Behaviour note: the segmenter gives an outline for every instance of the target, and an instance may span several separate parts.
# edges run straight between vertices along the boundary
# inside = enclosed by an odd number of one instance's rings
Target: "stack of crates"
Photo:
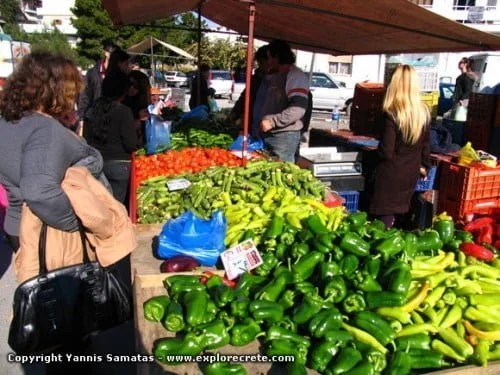
[[[339,194],[344,200],[344,205],[349,213],[352,213],[357,211],[358,210],[359,198],[360,193],[357,191],[344,191],[342,192],[338,192],[338,196]]]
[[[445,211],[455,219],[458,220],[463,218],[470,214],[490,214],[500,211],[500,166],[495,168],[491,168],[484,166],[464,166],[451,162],[443,161],[440,165],[440,187],[438,197],[438,212]]]
[[[500,127],[500,96],[497,95],[473,93],[469,100],[467,116],[467,120],[464,131],[465,141],[470,142],[474,148],[486,151],[490,150],[490,140],[496,127]]]
[[[428,105],[431,115],[432,119],[433,118],[437,117],[438,106],[439,96],[439,91],[433,91],[431,92],[422,92],[421,95],[421,99],[424,103]]]

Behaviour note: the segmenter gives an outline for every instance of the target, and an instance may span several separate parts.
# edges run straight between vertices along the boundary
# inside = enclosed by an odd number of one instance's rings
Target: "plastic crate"
[[[495,113],[495,108],[498,96],[499,95],[484,94],[476,93],[472,93],[469,100],[467,111],[467,122],[470,123],[480,124],[487,127],[491,126],[494,119]]]
[[[492,168],[483,168],[464,166],[454,163],[443,161],[441,164],[439,198],[443,200],[450,200],[455,202],[481,199],[492,198],[498,199],[500,196],[500,167]]]
[[[464,219],[468,214],[477,214],[490,215],[500,213],[500,200],[498,197],[494,198],[490,198],[473,200],[459,200],[459,201],[441,198],[441,195],[438,200],[438,212],[446,212],[456,220]]]
[[[338,193],[345,201],[344,205],[348,211],[349,212],[356,212],[358,208],[359,201],[359,197],[360,193],[357,191],[344,191],[342,192],[338,192]]]
[[[439,93],[438,91],[435,91],[431,92],[422,92],[421,95],[421,101],[428,105],[431,115],[433,118],[437,116],[438,105],[439,97]]]
[[[434,186],[437,172],[437,168],[438,167],[434,166],[429,169],[429,170],[426,178],[420,178],[417,182],[416,188],[415,191],[419,192],[431,190],[434,190]]]
[[[353,101],[353,110],[370,110],[374,109],[381,110],[385,93],[384,83],[359,83],[355,85]]]

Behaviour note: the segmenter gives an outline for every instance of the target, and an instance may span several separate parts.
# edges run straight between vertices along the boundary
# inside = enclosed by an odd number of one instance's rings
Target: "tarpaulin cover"
[[[297,49],[340,55],[349,55],[412,52],[428,52],[500,50],[500,37],[473,29],[438,15],[406,0],[256,0],[255,37],[267,40],[277,38],[287,40]],[[107,10],[115,24],[141,23],[197,9],[200,0],[102,0],[103,5]],[[205,0],[202,6],[202,15],[216,23],[243,34],[248,33],[248,2],[232,0]]]
[[[127,51],[129,53],[141,53],[148,50],[153,46],[159,44],[166,48],[187,59],[195,60],[195,57],[178,47],[172,45],[168,43],[162,41],[154,37],[150,38],[147,38],[140,42],[128,48]]]

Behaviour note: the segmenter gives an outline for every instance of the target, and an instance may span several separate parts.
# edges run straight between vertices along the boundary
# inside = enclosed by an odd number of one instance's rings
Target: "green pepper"
[[[193,332],[189,332],[182,338],[167,338],[156,341],[153,348],[153,354],[158,361],[172,365],[176,365],[182,363],[175,360],[176,356],[197,356],[202,352],[203,348],[201,341],[201,337],[196,336]]]
[[[233,316],[229,314],[230,313],[224,310],[222,310],[218,312],[216,318],[223,321],[223,322],[227,328],[227,329],[231,329],[234,325],[236,322],[236,318]]]
[[[369,256],[370,244],[362,239],[358,234],[352,232],[350,233],[346,233],[342,238],[340,244],[340,248],[343,250],[353,254],[357,256]]]
[[[293,258],[299,258],[304,256],[309,253],[309,246],[305,243],[301,243],[294,245],[292,248],[291,254]]]
[[[264,239],[274,239],[281,235],[285,223],[285,219],[283,217],[276,215],[274,215],[270,223],[266,232],[265,231]]]
[[[210,350],[219,348],[229,344],[230,342],[230,337],[228,333],[225,325],[222,320],[216,320],[210,323],[196,327],[194,332],[197,336],[201,337],[201,343],[204,349]]]
[[[314,235],[309,229],[305,228],[298,233],[298,238],[302,243],[306,243],[311,240],[314,239]]]
[[[179,303],[172,301],[167,307],[162,323],[165,329],[172,332],[178,332],[183,330],[185,326],[182,307]]]
[[[364,265],[364,269],[372,278],[376,279],[378,276],[380,269],[381,264],[381,260],[377,258],[367,258]]]
[[[355,316],[354,320],[354,324],[359,328],[366,331],[378,340],[384,346],[391,342],[396,337],[396,333],[387,322],[376,314],[372,312],[368,311],[361,311]]]
[[[287,245],[286,245],[283,243],[279,243],[276,247],[275,253],[275,257],[279,260],[281,260],[285,259],[287,251]]]
[[[329,367],[334,374],[343,374],[347,372],[356,366],[362,360],[362,356],[360,352],[356,349],[349,347],[345,347],[347,348],[342,349],[339,354],[335,358],[335,359]]]
[[[366,224],[367,220],[367,213],[365,212],[356,212],[358,213],[353,213],[348,216],[347,220],[350,224],[352,228],[356,229],[361,227]]]
[[[257,267],[255,271],[257,275],[262,276],[264,277],[269,275],[274,268],[278,265],[279,261],[271,252],[267,252],[262,256],[262,260],[264,262],[258,267]]]
[[[211,275],[205,283],[206,288],[210,290],[216,287],[224,284],[222,277],[218,275]]]
[[[231,336],[231,345],[236,346],[245,346],[254,340],[261,331],[260,326],[253,319],[249,318],[245,318],[239,323],[235,324],[232,328],[230,332]]]
[[[341,260],[340,264],[340,268],[342,273],[342,275],[348,279],[353,279],[355,275],[355,271],[358,269],[359,265],[359,261],[358,257],[352,254],[348,254]]]
[[[277,300],[280,295],[284,290],[286,286],[286,276],[280,275],[273,279],[267,284],[263,288],[260,293],[257,294],[257,298],[263,300],[273,302],[277,301]]]
[[[408,292],[411,284],[412,278],[411,271],[409,266],[401,262],[400,266],[387,275],[388,283],[388,290],[392,292],[399,293],[406,295]]]
[[[203,371],[203,375],[248,375],[247,371],[242,364],[235,364],[227,362],[217,362],[206,365]]]
[[[372,309],[380,307],[394,307],[403,306],[406,300],[406,296],[404,294],[391,292],[381,291],[383,292],[366,292],[366,301],[368,308]]]
[[[428,349],[411,349],[408,353],[410,357],[410,365],[411,369],[417,370],[426,369],[438,369],[444,367],[446,364],[442,354],[433,351]]]
[[[303,297],[302,303],[295,307],[292,314],[292,321],[298,324],[303,324],[307,322],[317,314],[324,306],[324,302],[322,298],[317,295],[312,294],[308,294]]]
[[[298,282],[294,284],[295,288],[296,291],[302,294],[316,294],[318,289],[315,285],[310,282],[304,281],[300,282]]]
[[[163,281],[164,287],[168,290],[174,284],[180,282],[184,284],[196,284],[200,283],[201,276],[183,275],[174,275],[168,277]]]
[[[218,311],[219,311],[217,307],[214,302],[210,299],[209,300],[207,304],[207,308],[205,314],[203,318],[202,324],[207,324],[216,319]]]
[[[418,238],[414,233],[408,232],[404,234],[405,248],[405,254],[409,257],[413,257],[417,253],[419,248],[418,245]]]
[[[325,340],[330,341],[337,343],[337,345],[342,346],[349,341],[351,341],[354,339],[353,335],[348,332],[344,330],[338,329],[332,329],[334,330],[329,330],[325,333],[324,338]]]
[[[293,273],[285,266],[281,265],[274,269],[273,274],[273,275],[275,278],[281,275],[283,275],[284,276],[286,280],[286,284],[290,284],[293,283],[293,278],[294,280]]]
[[[143,306],[145,320],[146,319],[153,322],[160,322],[165,314],[166,309],[170,302],[169,296],[157,296],[151,298],[145,302]]]
[[[411,360],[410,356],[407,352],[403,351],[397,351],[394,355],[387,371],[387,375],[406,375],[410,374],[411,370]]]
[[[374,219],[369,225],[370,232],[371,231],[376,230],[385,231],[386,229],[384,222],[378,219]]]
[[[266,334],[265,340],[266,342],[274,340],[283,340],[303,346],[309,349],[310,345],[310,341],[305,337],[290,330],[284,328],[277,325],[272,325],[268,330]]]
[[[269,346],[266,350],[266,354],[269,356],[293,356],[295,359],[295,363],[304,365],[306,363],[308,350],[308,346],[300,345],[295,342],[291,342],[285,339],[275,339],[269,342]]]
[[[429,335],[424,333],[417,334],[408,336],[398,337],[396,340],[396,345],[399,351],[400,350],[406,351],[410,349],[423,349],[430,350],[431,339]]]
[[[390,259],[401,252],[405,249],[406,243],[402,237],[398,236],[394,236],[384,240],[378,245],[374,248],[380,253],[381,253],[385,261]]]
[[[333,247],[333,242],[335,238],[335,234],[331,232],[327,233],[323,233],[316,236],[316,242],[321,245],[327,248],[329,250],[325,252],[329,252]]]
[[[437,231],[433,230],[429,230],[422,233],[417,239],[417,248],[419,252],[435,251],[443,248],[443,244]]]
[[[370,238],[370,243],[374,243],[378,241],[389,237],[387,232],[385,230],[381,230],[376,228],[369,230]]]
[[[309,216],[305,221],[307,228],[315,235],[323,234],[324,233],[328,233],[328,229],[326,227],[322,222],[320,218],[317,214],[316,214]]]
[[[247,296],[242,295],[240,296],[239,296],[234,300],[230,303],[231,315],[237,318],[244,318],[248,316],[248,307],[250,300]]]
[[[280,236],[279,239],[280,244],[285,245],[283,246],[288,246],[292,245],[295,241],[295,233],[285,230]]]
[[[306,366],[304,364],[297,362],[287,362],[286,366],[287,374],[290,375],[307,375],[308,373]]]
[[[297,332],[298,328],[297,324],[292,321],[289,316],[285,316],[281,321],[277,323],[277,325],[284,328],[289,330],[293,332]]]
[[[479,365],[482,366],[487,366],[488,361],[489,345],[488,341],[482,339],[481,338],[476,346],[475,345],[474,352],[474,357]]]
[[[455,234],[455,226],[453,221],[451,220],[436,220],[433,225],[433,229],[437,231],[442,242],[445,244],[452,240]]]
[[[360,290],[365,292],[374,291],[381,291],[382,289],[380,285],[368,272],[364,271],[363,272],[359,272],[355,274],[355,278],[354,283],[356,287]]]
[[[325,280],[340,274],[340,268],[338,264],[332,261],[330,262],[324,262],[320,264],[319,276],[319,280]]]
[[[323,310],[314,316],[309,322],[308,328],[311,336],[317,338],[321,338],[325,336],[328,331],[335,330],[339,329],[341,325],[342,321],[342,316],[340,312],[337,308],[333,307],[328,309]]]
[[[456,230],[454,233],[454,238],[463,242],[464,243],[474,242],[474,238],[472,233],[466,231]]]
[[[202,324],[207,307],[208,301],[208,294],[204,291],[191,291],[186,293],[184,297],[184,301],[185,313],[186,321],[189,325],[194,326]]]
[[[461,240],[457,239],[453,239],[449,241],[447,242],[449,243],[445,244],[445,249],[451,251],[457,252],[460,250],[460,246],[463,242]]]
[[[244,295],[248,295],[252,289],[261,285],[267,280],[265,277],[253,275],[249,272],[245,272],[245,273],[241,275],[236,286],[236,293],[239,295],[243,294]]]
[[[366,360],[367,358],[368,362],[372,364],[374,372],[378,373],[382,373],[382,372],[387,366],[387,362],[386,355],[378,350],[370,349],[366,355]]]
[[[224,284],[212,288],[211,293],[214,302],[215,302],[216,306],[220,308],[225,306],[235,299],[236,297],[236,290]]]
[[[200,292],[205,292],[206,288],[206,286],[199,281],[196,283],[191,283],[177,282],[173,284],[169,287],[168,292],[170,296],[174,296],[179,294],[193,292],[195,291]]]
[[[295,304],[295,300],[296,292],[292,290],[286,290],[281,296],[278,301],[278,302],[285,310],[290,308],[294,306]]]
[[[341,302],[346,296],[347,292],[347,288],[346,284],[344,280],[341,276],[335,276],[327,282],[325,286],[323,291],[323,295],[327,300],[331,300],[332,302],[337,303]]]
[[[311,353],[311,368],[321,373],[325,371],[329,363],[334,357],[337,353],[337,347],[336,343],[329,341],[323,341],[312,347]]]
[[[270,323],[277,323],[283,319],[284,312],[284,308],[277,302],[273,302],[257,300],[255,301],[251,301],[248,306],[248,309],[255,321],[259,322],[264,321]]]
[[[374,375],[375,373],[374,365],[368,361],[364,360],[357,364],[355,367],[348,371],[343,374],[347,375]]]
[[[365,299],[362,294],[358,293],[356,293],[350,292],[345,298],[342,302],[342,307],[344,312],[348,314],[355,312],[358,312],[362,311],[366,308],[366,304]]]
[[[311,277],[314,272],[314,270],[318,264],[324,260],[324,254],[316,251],[311,251],[303,257],[292,266],[292,271],[294,274],[294,281],[297,282],[304,281]]]
[[[249,230],[246,230],[242,238],[242,241],[247,241],[245,240],[254,239],[256,237],[256,233],[251,229],[247,229]]]
[[[312,247],[314,250],[323,254],[328,254],[333,249],[333,245],[332,245],[329,247],[326,246],[320,243],[319,242],[318,240],[314,240],[312,246]],[[328,234],[324,234],[325,237]]]

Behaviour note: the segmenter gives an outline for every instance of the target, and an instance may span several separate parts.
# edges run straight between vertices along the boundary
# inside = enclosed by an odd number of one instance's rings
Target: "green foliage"
[[[26,35],[23,39],[32,44],[31,48],[33,52],[34,51],[46,51],[61,55],[71,59],[77,62],[77,55],[76,51],[72,48],[68,42],[67,37],[57,29],[51,30],[47,30],[37,33],[24,34]]]
[[[77,45],[77,51],[83,63],[87,65],[82,67],[87,68],[88,64],[92,63],[102,57],[102,45],[105,40],[117,40],[118,33],[115,29],[108,14],[103,8],[100,0],[76,0],[75,5],[72,11],[76,18],[72,19],[73,26],[77,29],[80,40]]]
[[[20,13],[20,4],[18,0],[0,0],[0,17],[6,22],[3,28],[5,33],[11,36],[13,39],[20,40],[19,36],[21,32],[19,27],[17,23],[18,17]]]
[[[201,60],[210,65],[212,69],[219,69],[230,70],[236,67],[241,67],[246,65],[246,45],[242,43],[232,43],[227,39],[218,39],[214,41],[210,41],[205,38],[202,40],[201,51]],[[187,51],[196,56],[197,54],[197,45],[195,44]]]

